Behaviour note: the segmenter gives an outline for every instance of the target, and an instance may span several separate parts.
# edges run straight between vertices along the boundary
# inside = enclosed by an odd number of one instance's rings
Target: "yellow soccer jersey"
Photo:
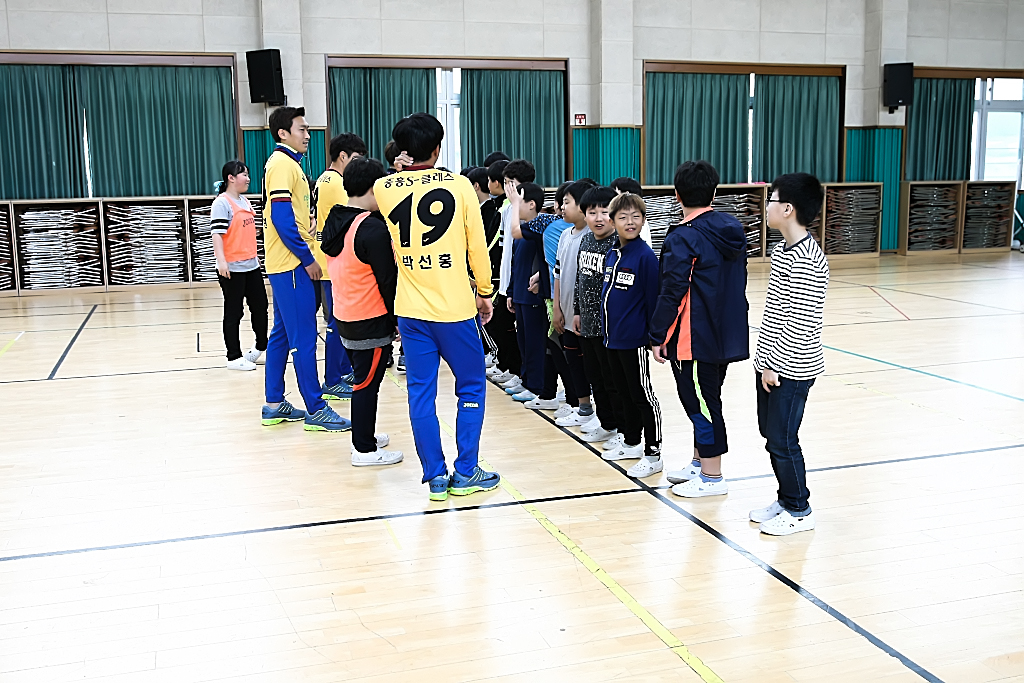
[[[391,233],[399,267],[395,311],[398,316],[438,322],[456,322],[471,319],[477,315],[475,297],[469,282],[470,275],[466,268],[467,258],[482,297],[492,294],[491,269],[478,198],[468,179],[450,172],[429,168],[398,173],[379,179],[374,186],[374,194]]]
[[[286,244],[294,240],[294,235],[280,235],[274,225],[272,217],[272,207],[275,202],[290,201],[299,237],[315,256],[318,250],[310,232],[310,200],[308,183],[300,164],[291,154],[299,155],[282,146],[276,149],[267,161],[265,168],[263,199],[265,267],[269,275],[293,270],[302,263]]]
[[[336,205],[347,205],[348,197],[343,186],[343,177],[336,169],[328,168],[318,179],[314,188],[313,201],[313,210],[316,221],[316,227],[315,240],[317,244],[317,249],[314,255],[322,270],[324,275],[322,279],[328,280],[326,258],[321,249],[324,224],[332,208]]]

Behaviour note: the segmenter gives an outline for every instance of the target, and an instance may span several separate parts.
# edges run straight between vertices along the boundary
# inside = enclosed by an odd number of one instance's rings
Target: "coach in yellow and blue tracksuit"
[[[477,464],[484,413],[486,384],[484,355],[476,323],[478,311],[484,324],[491,318],[491,270],[478,198],[468,178],[435,167],[444,133],[439,120],[420,112],[400,120],[391,134],[399,149],[413,157],[414,165],[375,182],[373,194],[390,230],[398,264],[398,281],[395,308],[405,353],[410,414],[416,448],[423,467],[423,483],[429,483],[431,500],[445,500],[449,492],[459,496],[498,487],[500,475],[482,470]],[[455,376],[458,411],[456,436],[458,455],[449,478],[440,438],[440,428],[436,413],[437,377],[440,357],[446,361]],[[476,282],[476,294],[472,289],[470,277]]]

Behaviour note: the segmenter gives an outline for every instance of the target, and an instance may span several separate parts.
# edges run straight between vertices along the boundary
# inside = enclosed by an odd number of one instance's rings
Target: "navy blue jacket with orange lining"
[[[681,224],[670,229],[665,239],[660,261],[661,284],[657,303],[651,323],[650,339],[653,345],[666,345],[667,357],[672,360],[694,360],[711,363],[724,364],[749,358],[748,304],[745,293],[747,274],[746,237],[740,222],[733,216],[706,208],[693,213]]]
[[[602,288],[602,324],[605,346],[610,349],[628,350],[647,347],[651,321],[659,291],[658,259],[649,245],[638,237],[629,241],[624,245],[618,244],[608,251],[605,257],[604,267],[605,277]]]

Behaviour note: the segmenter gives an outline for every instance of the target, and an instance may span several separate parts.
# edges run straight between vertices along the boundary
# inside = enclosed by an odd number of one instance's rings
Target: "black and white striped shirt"
[[[754,364],[758,371],[769,369],[776,371],[781,377],[793,380],[808,380],[823,374],[825,365],[821,337],[823,322],[823,312],[829,278],[829,267],[824,254],[810,233],[791,247],[780,241],[771,252],[771,268],[761,328],[758,335]]]

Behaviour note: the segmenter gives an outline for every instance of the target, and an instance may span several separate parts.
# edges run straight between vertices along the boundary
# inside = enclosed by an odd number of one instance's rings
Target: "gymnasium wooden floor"
[[[910,263],[897,257],[833,264],[826,318],[827,373],[812,389],[802,433],[818,529],[783,539],[761,536],[745,514],[774,500],[774,479],[756,427],[752,367],[733,365],[724,390],[731,449],[724,463],[730,495],[693,501],[670,496],[661,476],[638,483],[545,419],[489,389],[482,455],[506,478],[504,489],[430,504],[413,447],[400,373],[383,385],[379,426],[407,456],[404,463],[384,470],[349,466],[349,436],[303,432],[300,425],[259,426],[264,371],[232,373],[222,369],[219,289],[165,289],[0,298],[0,402],[6,415],[0,451],[0,681],[101,681],[588,681],[1024,681],[1024,255]],[[666,469],[680,467],[691,455],[691,434],[666,366],[657,366],[655,383],[666,423]],[[768,266],[750,268],[751,326],[759,323]],[[443,366],[438,412],[451,425],[455,414],[451,377]]]

